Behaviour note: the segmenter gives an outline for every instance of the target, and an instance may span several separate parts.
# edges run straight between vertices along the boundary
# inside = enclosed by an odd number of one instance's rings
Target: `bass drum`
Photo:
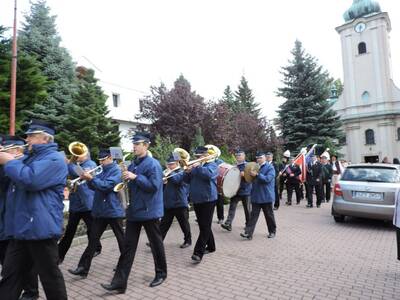
[[[225,197],[230,198],[235,196],[240,187],[241,179],[240,170],[235,166],[225,163],[223,163],[218,166],[218,173],[217,182],[218,192],[223,194]]]

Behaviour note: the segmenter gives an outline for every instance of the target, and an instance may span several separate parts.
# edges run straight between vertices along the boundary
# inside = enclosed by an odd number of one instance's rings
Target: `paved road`
[[[321,208],[306,209],[304,202],[300,206],[282,206],[276,213],[278,229],[276,239],[266,239],[266,227],[264,219],[260,218],[252,241],[244,240],[238,235],[242,230],[244,219],[242,208],[239,206],[232,233],[225,231],[215,222],[213,228],[217,245],[217,252],[205,256],[201,264],[193,265],[190,259],[192,248],[182,249],[178,247],[183,238],[177,223],[173,224],[165,242],[168,265],[168,280],[162,285],[155,288],[147,287],[154,275],[153,259],[150,252],[144,244],[146,239],[143,231],[130,278],[126,295],[109,295],[98,284],[110,282],[119,253],[115,238],[109,238],[103,241],[103,253],[93,260],[92,268],[87,279],[78,279],[68,273],[66,269],[75,267],[84,249],[83,245],[72,248],[68,254],[62,267],[70,299],[314,299],[400,299],[400,263],[396,259],[395,232],[391,226],[380,222],[352,219],[342,224],[336,224],[330,214],[330,204],[323,204]],[[191,215],[191,223],[195,241],[198,231]]]

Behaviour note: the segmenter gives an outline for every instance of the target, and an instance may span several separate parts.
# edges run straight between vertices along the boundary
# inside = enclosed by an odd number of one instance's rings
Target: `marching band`
[[[189,201],[193,206],[199,228],[199,233],[191,258],[193,264],[202,263],[205,254],[217,251],[212,228],[212,221],[215,207],[219,205],[218,222],[224,230],[231,231],[238,202],[242,202],[246,222],[244,232],[239,235],[251,241],[261,209],[264,214],[269,238],[275,238],[277,227],[273,210],[278,208],[284,184],[286,184],[288,195],[287,205],[291,205],[292,194],[295,190],[297,204],[301,201],[300,179],[301,169],[286,150],[283,164],[276,164],[270,152],[257,151],[255,163],[247,163],[244,150],[239,149],[234,153],[236,166],[225,164],[219,157],[221,153],[215,145],[198,146],[194,152],[196,159],[189,161],[190,155],[184,149],[176,148],[168,159],[164,173],[159,162],[149,154],[150,136],[146,133],[137,132],[132,139],[134,158],[129,166],[116,163],[109,149],[101,149],[98,156],[99,167],[90,159],[89,150],[82,142],[71,143],[69,149],[73,157],[68,160],[59,151],[54,139],[55,131],[52,125],[35,119],[30,124],[24,139],[4,135],[0,150],[0,263],[2,267],[2,277],[0,281],[0,299],[38,299],[38,276],[41,282],[47,299],[68,299],[63,275],[58,266],[63,262],[70,247],[80,221],[84,221],[87,228],[88,244],[80,259],[76,269],[68,269],[69,273],[85,279],[88,275],[93,258],[100,254],[102,249],[100,238],[109,225],[117,238],[120,254],[113,278],[109,284],[100,284],[105,290],[125,294],[130,272],[133,265],[142,227],[146,233],[154,260],[155,276],[149,287],[156,287],[167,279],[167,263],[163,241],[175,216],[184,235],[180,249],[192,246],[192,236],[189,221]],[[307,190],[308,208],[313,206],[312,193],[316,190],[318,207],[324,198],[330,200],[330,181],[334,172],[341,168],[337,165],[324,172],[327,159],[322,156],[322,163],[312,158],[307,169]],[[66,186],[70,189],[69,198],[69,219],[63,234],[63,193]],[[223,224],[223,202],[228,194],[230,199],[228,216]],[[126,217],[125,227],[123,221]]]

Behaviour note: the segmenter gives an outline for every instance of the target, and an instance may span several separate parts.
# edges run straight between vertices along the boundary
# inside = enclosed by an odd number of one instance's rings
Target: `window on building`
[[[342,145],[346,145],[347,144],[346,140],[346,136],[345,135],[343,136],[339,139],[339,144]]]
[[[370,97],[370,96],[369,92],[365,91],[364,91],[361,97],[362,97],[362,99],[364,102],[368,102]]]
[[[375,144],[374,133],[375,132],[371,129],[369,129],[365,131],[365,137],[367,146],[368,145]]]
[[[358,54],[363,54],[367,53],[367,49],[366,44],[365,42],[362,42],[358,44]]]
[[[115,93],[113,93],[112,96],[113,103],[113,107],[119,107],[120,103],[120,95]]]
[[[139,111],[142,112],[143,112],[144,106],[144,100],[142,99],[140,100],[139,101]]]
[[[399,140],[400,142],[400,128],[397,128],[397,140]]]

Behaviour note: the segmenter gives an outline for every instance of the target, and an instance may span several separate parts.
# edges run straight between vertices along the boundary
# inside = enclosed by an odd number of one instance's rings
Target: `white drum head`
[[[229,170],[223,179],[223,183],[222,187],[223,195],[228,198],[235,196],[240,187],[241,180],[240,171],[237,167],[234,167],[230,169]]]

